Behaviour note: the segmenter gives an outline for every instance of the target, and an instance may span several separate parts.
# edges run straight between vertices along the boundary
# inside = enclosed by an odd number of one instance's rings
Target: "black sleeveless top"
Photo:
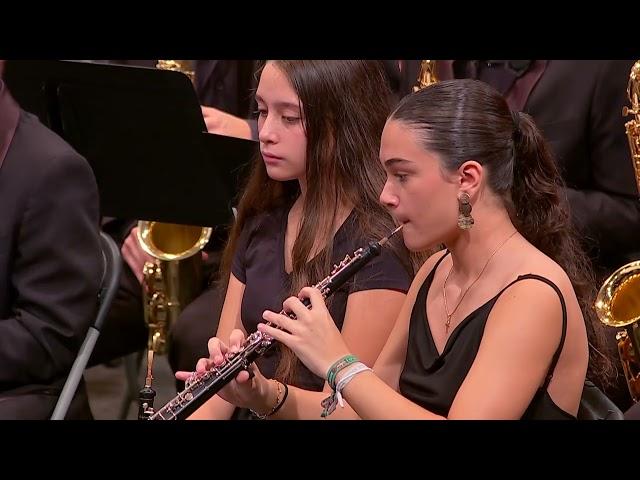
[[[563,347],[566,333],[567,317],[565,301],[558,287],[548,279],[534,274],[522,275],[508,285],[495,296],[470,314],[454,329],[447,341],[442,353],[438,353],[430,331],[426,313],[426,298],[437,267],[448,253],[440,258],[419,291],[411,315],[406,360],[399,381],[399,390],[402,395],[415,403],[432,412],[446,417],[457,393],[468,373],[475,359],[482,339],[485,326],[493,305],[504,291],[516,282],[526,279],[536,279],[550,285],[560,297],[563,315],[562,334],[559,345],[554,355],[544,384],[536,392],[522,419],[576,419],[573,415],[566,412],[556,405],[548,394],[547,389]]]

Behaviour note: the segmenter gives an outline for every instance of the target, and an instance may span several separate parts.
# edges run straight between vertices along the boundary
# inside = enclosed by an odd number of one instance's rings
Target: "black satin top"
[[[551,281],[541,276],[530,274],[520,276],[483,305],[471,313],[454,329],[446,343],[442,354],[438,354],[429,326],[426,311],[426,298],[436,270],[446,253],[437,263],[423,284],[417,296],[411,316],[406,359],[399,383],[400,394],[431,412],[446,417],[457,393],[468,373],[475,359],[482,339],[485,326],[493,305],[504,291],[516,282],[526,279],[535,279],[548,284],[556,291],[560,298],[563,313],[562,336],[558,347],[554,355],[544,384],[537,391],[522,418],[527,419],[576,419],[573,415],[566,412],[556,405],[548,394],[547,389],[563,347],[566,334],[567,321],[566,304],[558,287]]]

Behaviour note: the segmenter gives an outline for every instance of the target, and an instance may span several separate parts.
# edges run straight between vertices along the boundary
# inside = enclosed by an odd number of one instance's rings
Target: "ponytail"
[[[604,354],[605,334],[603,326],[597,321],[593,307],[596,283],[590,261],[580,243],[569,216],[569,205],[565,193],[565,186],[558,170],[557,164],[542,134],[529,115],[522,113],[512,113],[514,122],[513,145],[513,184],[511,190],[511,215],[513,223],[523,236],[537,248],[555,261],[564,269],[571,281],[584,316],[590,345],[589,377],[597,382],[603,388],[607,387],[612,371],[612,364]]]
[[[529,115],[522,113],[514,113],[513,152],[513,184],[511,190],[511,199],[513,203],[515,218],[511,218],[520,232],[533,244],[544,253],[550,256],[557,250],[558,239],[563,236],[569,221],[566,198],[561,198],[560,194],[563,184],[556,164],[542,135]]]

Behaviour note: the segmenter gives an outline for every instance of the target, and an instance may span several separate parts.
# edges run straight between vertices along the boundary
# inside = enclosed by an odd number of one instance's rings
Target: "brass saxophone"
[[[154,262],[146,262],[143,269],[143,295],[145,318],[149,328],[148,348],[158,354],[165,354],[167,347],[167,336],[168,330],[184,307],[198,295],[202,284],[202,259],[199,253],[209,241],[212,229],[208,227],[200,227],[150,221],[139,221],[138,226],[138,240],[143,250],[154,258]]]
[[[145,384],[140,393],[141,403],[152,405],[155,394],[151,387],[153,376],[153,354],[165,354],[167,349],[167,339],[169,330],[184,307],[188,304],[200,293],[202,286],[202,259],[200,252],[208,242],[212,233],[212,228],[141,220],[138,224],[138,240],[143,250],[153,257],[154,261],[145,263],[143,270],[143,280],[142,285],[145,322],[149,327],[147,369]],[[155,68],[178,71],[188,76],[193,83],[195,73],[189,60],[159,60]]]
[[[420,70],[417,81],[418,82],[416,86],[414,86],[413,91],[415,92],[422,89],[427,87],[432,84],[437,82],[438,80],[436,73],[436,60],[422,60]]]
[[[186,388],[164,406],[156,412],[151,405],[141,404],[142,413],[138,418],[145,420],[181,420],[185,419],[236,377],[239,372],[248,368],[250,364],[274,346],[276,342],[273,338],[261,332],[253,332],[246,340],[238,352],[227,354],[224,363],[206,372],[193,375],[186,383]],[[334,267],[330,274],[313,287],[319,289],[323,297],[327,298],[331,295],[373,258],[381,253],[382,248],[392,236],[402,229],[402,224],[384,238],[376,242],[371,242],[367,247],[356,250],[352,256],[347,255],[344,260]],[[306,299],[302,302],[309,308],[310,302]],[[292,318],[296,317],[292,314],[288,314]],[[280,314],[287,314],[283,310]]]
[[[596,312],[601,322],[609,326],[625,327],[616,334],[616,339],[618,343],[618,351],[631,397],[636,402],[640,401],[640,328],[638,324],[640,320],[640,260],[624,265],[614,272],[604,283],[598,293],[595,305]],[[625,106],[622,113],[625,117],[633,114],[634,118],[624,124],[629,143],[639,195],[640,195],[640,59],[632,67],[628,84],[627,93],[632,108]]]
[[[640,193],[640,60],[635,62],[631,70],[630,77],[628,84],[627,93],[629,100],[631,104],[631,108],[623,107],[623,117],[633,115],[635,118],[625,123],[625,128],[629,143],[638,189]]]

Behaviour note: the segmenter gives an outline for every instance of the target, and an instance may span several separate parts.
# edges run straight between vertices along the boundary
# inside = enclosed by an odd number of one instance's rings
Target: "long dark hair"
[[[353,205],[358,233],[365,238],[381,238],[393,228],[392,218],[379,202],[379,196],[385,181],[385,174],[379,160],[379,149],[382,130],[392,107],[389,85],[381,62],[357,60],[279,60],[270,62],[285,74],[298,96],[304,111],[304,126],[307,138],[306,167],[307,189],[304,200],[301,226],[292,251],[292,276],[290,294],[297,294],[301,288],[315,283],[326,276],[331,269],[332,246],[340,204]],[[237,209],[237,217],[223,255],[222,278],[227,279],[239,235],[249,218],[256,215],[293,202],[300,194],[298,181],[280,182],[269,178],[263,161],[259,155],[255,160]],[[276,377],[289,382],[295,374],[296,357],[289,349],[281,347],[282,354]],[[314,246],[319,246],[323,249],[309,262]]]
[[[424,148],[439,154],[446,170],[454,171],[471,158],[477,161],[488,171],[488,184],[490,189],[501,197],[515,227],[533,245],[556,262],[565,270],[574,288],[585,320],[590,346],[589,377],[605,387],[612,367],[611,363],[601,352],[605,351],[603,326],[597,321],[593,307],[596,284],[591,264],[570,221],[568,202],[563,192],[564,184],[551,151],[530,115],[511,111],[505,99],[489,85],[475,80],[453,80],[436,83],[403,99],[390,117],[408,125],[421,136]]]

